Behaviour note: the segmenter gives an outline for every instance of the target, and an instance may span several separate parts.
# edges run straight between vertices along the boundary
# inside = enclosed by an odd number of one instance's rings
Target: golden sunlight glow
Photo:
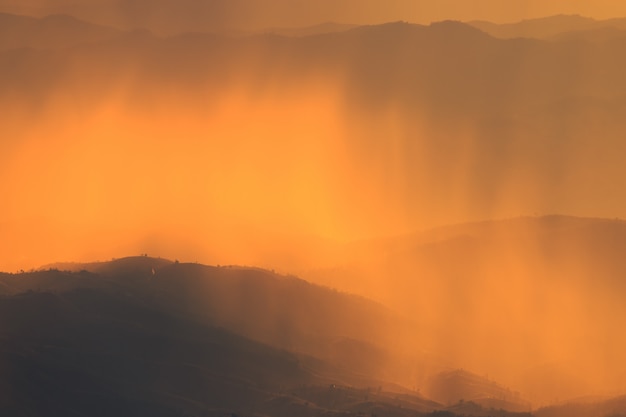
[[[165,6],[140,22],[153,31],[118,32],[97,44],[53,48],[15,47],[0,52],[0,103],[0,270],[13,272],[63,261],[85,262],[141,254],[208,264],[251,265],[296,274],[310,281],[381,302],[410,323],[409,330],[394,335],[382,325],[372,325],[372,334],[394,348],[384,364],[387,378],[406,387],[423,387],[435,371],[463,368],[511,386],[535,406],[583,395],[614,395],[626,393],[626,343],[622,252],[626,241],[626,199],[624,54],[626,26],[566,32],[566,38],[498,40],[468,25],[452,22],[429,26],[398,23],[303,38],[251,33],[266,27],[294,27],[327,21],[373,24],[397,20],[425,23],[446,19],[510,22],[556,14],[579,14],[599,19],[626,16],[626,2],[610,0],[391,0],[333,1],[251,0],[249,10],[226,9],[228,27],[210,27],[238,34],[230,38],[196,33],[165,37],[162,33],[178,33],[187,16],[182,12],[168,20]],[[133,25],[105,0],[89,11],[76,4],[67,10],[122,29]],[[0,10],[22,9],[45,15],[51,6],[44,0],[21,4],[0,0]],[[204,21],[196,16],[186,32],[199,32]],[[588,218],[549,216],[554,213]]]

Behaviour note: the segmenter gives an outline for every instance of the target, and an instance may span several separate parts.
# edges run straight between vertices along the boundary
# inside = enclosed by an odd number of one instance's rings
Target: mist
[[[409,387],[426,386],[432,372],[459,368],[503,382],[537,406],[583,395],[619,395],[626,390],[625,338],[619,328],[626,314],[619,299],[626,230],[619,218],[626,217],[623,114],[626,105],[625,60],[621,58],[626,38],[618,34],[606,41],[498,39],[465,24],[450,21],[426,25],[391,23],[300,37],[266,34],[229,36],[194,33],[172,35],[182,23],[151,27],[152,31],[123,31],[133,25],[93,11],[108,4],[103,1],[90,10],[116,29],[88,30],[94,37],[80,44],[76,37],[31,37],[27,46],[4,45],[0,55],[0,196],[0,270],[15,272],[61,262],[87,262],[143,254],[185,262],[255,266],[298,275],[310,281],[380,302],[412,324],[394,337],[373,324],[372,335],[400,359],[386,359],[387,377]],[[373,24],[407,14],[403,1],[377,15],[374,3],[357,13],[347,5],[339,15],[327,3],[307,4],[299,16],[258,13],[238,2],[244,13],[220,29],[307,25],[326,20]],[[485,3],[485,19],[506,20],[576,7],[573,3],[521,3],[504,11]],[[484,18],[462,8],[455,12],[423,3],[422,20],[438,19],[439,13],[462,19]],[[617,11],[599,3],[592,16],[601,17]],[[249,331],[263,342],[263,330]],[[412,364],[404,374],[402,359]],[[201,29],[191,21],[188,32]],[[50,4],[31,4],[46,11]]]
[[[199,35],[160,39],[147,35],[123,35],[99,46],[100,53],[81,46],[59,52],[8,52],[4,55],[18,66],[41,65],[37,72],[6,72],[2,109],[9,117],[3,128],[2,192],[7,198],[3,210],[7,251],[29,251],[6,259],[28,259],[4,268],[32,268],[53,260],[88,259],[65,247],[83,248],[85,239],[111,242],[88,254],[103,260],[129,251],[155,253],[188,260],[215,249],[215,257],[202,256],[203,261],[261,262],[263,266],[280,267],[251,254],[275,241],[346,241],[379,236],[392,236],[446,224],[529,215],[557,213],[597,217],[621,217],[626,211],[626,201],[613,191],[623,186],[624,170],[620,161],[622,128],[618,109],[623,107],[619,75],[600,78],[611,51],[591,52],[584,47],[564,54],[558,46],[500,42],[462,25],[440,24],[429,27],[396,24],[304,39],[262,37],[239,40]],[[593,55],[598,62],[568,81],[558,81],[569,59],[583,59]],[[446,38],[447,48],[428,57],[404,55],[413,47],[436,48]],[[51,241],[61,239],[60,253],[37,257],[30,241],[47,251]],[[484,63],[482,57],[494,54],[507,58],[514,52],[517,65]],[[369,38],[387,36],[379,47],[364,49]],[[193,257],[172,249],[181,245],[193,249]],[[458,55],[470,36],[473,50]],[[547,64],[554,68],[540,76],[540,68]],[[405,45],[396,42],[405,37],[411,40]]]

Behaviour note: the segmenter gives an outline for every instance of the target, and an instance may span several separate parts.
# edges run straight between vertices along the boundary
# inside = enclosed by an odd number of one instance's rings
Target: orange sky
[[[184,236],[185,248],[199,242],[223,242],[228,237],[237,245],[235,237],[274,234],[305,235],[346,240],[401,233],[435,225],[481,219],[554,212],[588,216],[612,217],[623,215],[626,204],[620,194],[608,192],[619,180],[600,187],[597,178],[623,178],[618,151],[589,173],[574,168],[593,151],[606,155],[583,140],[553,162],[555,175],[539,178],[545,171],[529,169],[524,161],[537,148],[522,148],[496,176],[476,168],[484,163],[479,131],[473,122],[429,126],[417,109],[408,116],[392,102],[380,103],[373,114],[345,108],[352,105],[350,79],[301,79],[298,88],[283,86],[279,95],[261,91],[229,91],[214,109],[177,96],[177,92],[157,83],[149,83],[150,96],[139,100],[125,96],[134,84],[123,76],[101,96],[96,94],[82,106],[70,96],[43,104],[38,96],[37,110],[20,112],[14,96],[1,103],[4,114],[12,112],[1,132],[14,140],[0,144],[0,192],[8,198],[0,210],[0,249],[11,250],[11,260],[2,267],[35,266],[50,261],[124,256],[138,248],[144,252],[154,233]],[[260,21],[274,16],[284,23],[312,20],[365,21],[490,18],[503,21],[563,12],[605,17],[622,15],[618,2],[531,1],[506,2],[437,0],[342,1],[240,0],[232,3],[242,11],[257,10]],[[88,65],[58,85],[61,98],[64,85],[77,83],[88,97],[95,70]],[[441,163],[441,149],[433,145],[454,137],[457,145],[445,154],[451,168]],[[64,0],[31,2],[31,6],[63,8]],[[49,242],[62,232],[71,244],[50,246]],[[151,246],[165,256],[178,256],[176,252]],[[13,0],[0,0],[0,7],[18,4]],[[110,0],[100,0],[84,5],[92,8]],[[17,232],[30,225],[31,235]],[[228,262],[206,257],[204,261]],[[116,245],[116,250],[98,250]],[[570,174],[560,178],[559,170]]]

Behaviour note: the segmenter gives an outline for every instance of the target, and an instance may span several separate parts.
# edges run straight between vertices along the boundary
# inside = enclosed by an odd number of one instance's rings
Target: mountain
[[[323,23],[311,26],[299,28],[270,28],[263,31],[265,33],[272,33],[277,35],[297,37],[310,36],[332,33],[344,32],[357,27],[360,25],[344,24],[329,22]]]
[[[69,56],[51,65],[52,69],[72,77],[77,69],[104,67],[110,83],[138,71],[146,76],[132,82],[131,87],[138,88],[140,82],[149,86],[154,82],[171,82],[182,87],[193,84],[209,85],[214,95],[231,84],[251,83],[250,88],[286,88],[287,84],[276,84],[278,79],[295,83],[311,77],[342,77],[350,81],[342,88],[363,107],[370,108],[377,102],[379,107],[396,102],[404,112],[414,108],[425,108],[429,123],[441,123],[440,118],[451,117],[458,119],[469,118],[481,121],[479,134],[486,136],[499,134],[496,128],[537,136],[550,126],[537,117],[553,117],[546,107],[563,101],[592,98],[602,101],[621,98],[624,93],[623,81],[618,76],[624,63],[617,59],[620,43],[608,44],[600,48],[565,45],[518,39],[504,42],[490,37],[471,27],[457,22],[443,22],[427,26],[399,23],[359,28],[320,36],[292,38],[266,35],[233,39],[199,34],[174,37],[162,40],[132,37],[88,48],[77,49]],[[15,67],[32,66],[24,57],[11,55],[4,58],[13,60]],[[569,77],[560,76],[572,62],[579,64]],[[249,71],[253,67],[269,75],[261,81]],[[33,82],[13,79],[10,73],[3,73],[2,82]],[[30,73],[29,78],[46,79],[37,72]],[[582,116],[590,120],[594,113],[586,109]],[[591,127],[595,121],[582,119]],[[95,58],[93,65],[84,61]],[[68,61],[79,65],[70,67]]]
[[[626,414],[626,397],[622,396],[608,399],[592,398],[584,398],[539,409],[534,413],[539,417],[557,417],[564,416],[581,417],[604,416],[620,416]]]
[[[323,222],[332,235],[334,222],[345,225],[341,235],[382,235],[387,230],[410,230],[485,216],[502,217],[539,212],[580,214],[626,212],[626,207],[613,191],[623,186],[624,168],[619,157],[625,132],[622,115],[626,105],[624,38],[598,44],[524,39],[500,40],[457,21],[423,26],[397,22],[314,36],[286,37],[271,34],[233,38],[199,33],[160,38],[145,32],[126,33],[109,41],[81,45],[61,51],[20,49],[0,52],[1,107],[15,115],[3,128],[13,144],[21,138],[46,137],[67,161],[39,161],[52,170],[58,183],[78,185],[70,169],[53,171],[50,165],[74,166],[82,164],[66,138],[79,132],[51,130],[56,136],[21,128],[35,115],[47,121],[40,126],[55,126],[58,120],[83,119],[75,128],[101,133],[104,113],[116,119],[120,130],[108,140],[98,139],[107,158],[92,158],[89,173],[108,168],[105,159],[119,160],[120,176],[137,177],[132,167],[139,162],[143,174],[152,168],[151,160],[160,160],[185,180],[212,184],[198,210],[216,215],[242,207],[237,194],[227,193],[226,177],[252,185],[264,210],[238,210],[243,218],[234,225],[273,222],[273,234],[316,234],[308,225],[294,231],[287,220],[297,216],[299,225],[313,224],[311,205],[321,203],[329,215]],[[44,187],[24,173],[35,160],[26,158],[23,164],[6,165],[12,176],[29,184],[5,186],[17,202],[27,186]],[[157,170],[151,175],[139,175],[138,182],[169,184],[179,201],[192,200],[194,189],[174,187],[170,170]],[[118,176],[99,177],[112,201],[135,198],[130,183],[113,184]],[[126,221],[141,225],[139,212],[160,203],[157,185],[146,184],[150,201]],[[179,205],[165,204],[167,230],[177,230],[173,220],[186,218]],[[318,193],[302,199],[286,171],[308,183]],[[86,204],[88,196],[66,189],[66,199],[74,208]],[[139,130],[146,143],[133,142],[132,152],[123,152],[126,135]],[[205,240],[199,238],[187,245],[200,247],[199,253],[217,252],[215,259],[230,258],[218,248],[201,247]],[[179,138],[176,159],[166,150],[170,138]],[[205,217],[197,221],[207,234],[218,228]],[[262,146],[254,140],[255,132],[262,132]],[[103,226],[97,233],[104,237],[111,229]],[[282,125],[286,113],[297,119]],[[185,224],[182,229],[198,229],[198,224]],[[286,204],[277,204],[281,196],[290,196]],[[224,131],[237,131],[226,141]],[[311,107],[319,110],[314,124]],[[299,126],[310,126],[301,136]],[[51,258],[69,258],[57,252]],[[216,118],[208,123],[207,111]],[[244,259],[251,265],[260,259]]]
[[[321,333],[333,331],[343,321],[368,319],[360,313],[364,306],[377,310],[373,303],[295,282],[294,278],[278,277],[262,270],[232,267],[212,268],[194,264],[181,264],[143,256],[102,263],[64,265],[80,272],[49,269],[30,273],[4,274],[0,277],[5,294],[0,297],[0,413],[15,416],[58,416],[76,414],[92,415],[181,416],[263,415],[280,417],[294,414],[316,416],[335,414],[354,416],[370,413],[398,416],[423,416],[443,412],[454,417],[454,410],[413,391],[372,376],[371,370],[359,363],[358,372],[350,371],[351,363],[332,363],[303,353],[297,349],[276,348],[276,340],[264,345],[241,334],[252,332],[240,323],[246,322],[267,330],[268,320],[276,320],[286,334],[291,334],[289,321],[306,331],[314,315],[332,329],[321,329]],[[339,359],[349,361],[367,352],[362,341],[346,340],[342,342],[352,353]],[[310,301],[316,299],[327,301],[339,297],[342,311],[326,319],[323,311],[338,307]],[[216,313],[225,301],[230,307],[227,317],[239,317],[239,323],[220,319]],[[295,285],[299,288],[293,294],[280,294],[280,288]],[[288,297],[291,311],[285,311],[280,302]],[[309,317],[298,316],[297,309],[307,309]],[[268,317],[264,311],[272,309],[281,315]],[[359,319],[349,319],[351,308]],[[372,331],[376,324],[371,322],[366,325]],[[502,416],[516,415],[500,410]],[[266,297],[275,292],[271,303]]]
[[[543,18],[525,20],[515,23],[501,24],[497,24],[485,21],[472,21],[467,23],[495,37],[504,39],[521,38],[550,39],[553,38],[558,38],[565,34],[573,32],[580,32],[592,30],[626,29],[626,19],[617,19],[597,20],[577,15],[556,15]]]
[[[487,409],[503,409],[521,412],[528,411],[531,406],[529,402],[523,400],[518,392],[513,392],[509,389],[500,385],[495,382],[463,370],[455,370],[442,372],[432,376],[427,387],[428,396],[443,404],[454,405],[461,409],[464,402],[471,402],[476,406],[483,407]]]
[[[598,44],[534,39],[498,39],[458,21],[425,26],[396,22],[313,36],[288,37],[269,34],[235,38],[198,33],[161,38],[146,32],[131,32],[110,40],[56,50],[14,49],[0,53],[0,102],[7,117],[2,129],[0,186],[9,204],[3,205],[0,250],[6,260],[68,258],[87,249],[113,256],[121,247],[163,247],[164,256],[189,248],[220,263],[232,258],[251,265],[255,254],[277,251],[272,268],[281,269],[280,245],[264,237],[263,225],[275,234],[324,232],[338,237],[388,234],[390,230],[414,230],[425,224],[446,224],[452,219],[493,217],[532,212],[623,213],[626,209],[621,193],[626,172],[622,161],[626,96],[624,40],[619,38]],[[443,367],[465,369],[494,378],[539,404],[595,391],[619,394],[625,388],[621,357],[625,347],[620,325],[625,313],[618,295],[622,287],[624,227],[620,221],[555,216],[464,225],[416,235],[333,248],[321,262],[309,245],[281,245],[311,261],[301,268],[307,279],[373,298],[413,320],[408,329],[381,306],[256,270],[217,268],[175,263],[143,269],[126,281],[122,271],[93,282],[109,291],[128,291],[136,280],[142,299],[153,299],[160,309],[232,331],[278,348],[293,350],[376,377],[412,386]],[[51,271],[52,284],[42,275],[18,282],[2,279],[5,290],[40,281],[63,289],[80,280],[80,275]],[[45,201],[48,217],[41,218],[40,201]],[[174,244],[180,236],[190,236],[185,245]],[[155,224],[165,237],[153,239]]]
[[[415,367],[427,358],[417,350],[417,344],[399,343],[408,334],[417,330],[412,324],[382,306],[364,299],[310,284],[294,277],[282,277],[264,270],[238,267],[210,267],[197,264],[184,264],[144,257],[133,257],[102,263],[53,265],[46,270],[18,275],[0,275],[0,292],[6,295],[14,295],[30,291],[61,293],[79,289],[102,291],[108,294],[125,294],[134,296],[156,309],[208,325],[220,327],[254,340],[282,349],[317,357],[355,374],[353,381],[383,380],[414,385],[421,372]]]
[[[604,43],[613,41],[617,41],[622,38],[626,37],[626,28],[619,28],[611,26],[603,27],[585,30],[581,30],[566,32],[556,35],[552,39],[559,41],[590,42],[599,43]]]
[[[0,362],[3,372],[0,378],[3,394],[0,398],[0,413],[15,416],[60,416],[75,414],[106,416],[123,415],[146,416],[194,416],[251,415],[286,416],[294,414],[323,415],[331,410],[354,415],[368,407],[394,416],[398,407],[404,407],[403,415],[417,415],[442,407],[416,394],[403,393],[400,401],[396,391],[341,385],[348,373],[307,357],[257,343],[222,329],[205,325],[159,310],[128,294],[112,294],[98,290],[82,288],[61,293],[31,292],[1,298]]]
[[[531,19],[509,24],[499,24],[483,21],[474,21],[467,23],[495,37],[504,39],[519,38],[532,38],[543,39],[552,37],[563,33],[590,29],[594,27],[599,23],[596,20],[576,15],[558,15],[537,19]]]
[[[620,358],[625,345],[619,328],[626,315],[619,295],[626,285],[622,278],[626,272],[622,254],[626,248],[626,222],[616,219],[593,219],[562,216],[545,216],[462,224],[395,238],[359,242],[348,246],[330,268],[301,273],[309,280],[355,291],[389,305],[417,321],[424,330],[421,340],[425,349],[459,361],[455,364],[480,374],[486,374],[513,387],[534,403],[546,404],[558,398],[572,398],[592,391],[619,394],[626,388],[626,371]]]
[[[3,392],[0,402],[0,410],[4,415],[25,416],[58,416],[71,414],[108,415],[203,415],[207,412],[249,412],[262,409],[265,401],[279,395],[279,388],[322,381],[303,368],[296,357],[283,351],[278,351],[216,328],[207,327],[153,310],[128,297],[112,295],[90,289],[78,289],[58,294],[31,292],[0,300],[2,327],[0,334],[0,357]]]
[[[67,15],[52,15],[42,18],[36,18],[24,16],[0,13],[0,51],[19,48],[53,49],[66,48],[82,44],[104,41],[120,35],[120,32],[114,29],[88,23]]]
[[[363,21],[380,21],[381,14],[389,16],[399,16],[399,13],[391,13],[377,5],[371,5],[380,12],[376,18],[364,19],[362,1],[349,0],[340,6],[330,0],[321,0],[315,3],[301,2],[296,3],[283,0],[234,0],[230,1],[216,0],[203,1],[199,0],[98,0],[88,3],[71,3],[53,0],[37,4],[27,4],[13,0],[4,0],[0,5],[0,10],[9,12],[39,16],[53,14],[68,14],[84,20],[125,30],[147,29],[161,35],[173,35],[188,32],[220,33],[229,32],[252,32],[272,28],[300,27],[305,28],[316,26],[321,22],[336,21],[350,21],[354,18]],[[394,19],[387,16],[383,21]],[[413,7],[405,4],[405,8]]]
[[[2,127],[2,159],[20,157],[2,170],[3,191],[17,203],[45,194],[57,215],[42,221],[35,209],[7,206],[0,247],[15,263],[10,270],[25,268],[17,260],[25,256],[40,257],[36,264],[73,257],[51,242],[62,230],[78,252],[91,234],[108,243],[125,229],[144,228],[122,251],[116,245],[101,249],[104,258],[148,251],[140,245],[161,245],[156,253],[178,258],[177,247],[192,248],[209,263],[243,263],[290,271],[288,260],[308,257],[316,248],[276,243],[278,236],[326,234],[339,240],[355,236],[377,236],[487,217],[499,218],[539,212],[621,216],[626,206],[618,194],[626,177],[621,159],[625,128],[622,122],[626,101],[624,39],[595,43],[525,39],[501,40],[457,21],[423,26],[398,22],[314,36],[288,37],[269,34],[236,38],[197,33],[161,38],[146,32],[125,33],[115,39],[58,50],[16,49],[0,53],[0,107],[10,116]],[[111,203],[126,219],[117,226],[92,198]],[[152,239],[144,212],[154,212],[165,234],[161,239]],[[86,217],[88,212],[101,219],[92,231],[65,219]],[[44,167],[51,175],[41,181],[27,174]],[[246,193],[231,193],[231,178],[246,187]],[[223,213],[238,213],[230,225],[216,219]],[[93,197],[87,179],[102,186]],[[138,203],[136,210],[124,210],[126,200]],[[243,195],[262,207],[251,211]],[[101,152],[79,149],[96,142]],[[187,204],[197,208],[195,217],[185,212]],[[73,128],[62,129],[57,125],[69,119]],[[205,235],[226,235],[224,239],[204,239]],[[54,152],[55,158],[45,158],[43,149]],[[115,163],[117,175],[105,175]],[[324,208],[321,218],[311,207]],[[33,145],[38,138],[45,138],[40,147]],[[292,250],[290,256],[281,256],[285,248]],[[23,229],[37,230],[28,236]],[[50,230],[42,240],[41,230]]]
[[[320,36],[292,38],[266,35],[233,39],[200,34],[179,36],[161,40],[147,37],[130,36],[100,45],[76,49],[69,57],[54,57],[61,60],[47,66],[71,78],[77,70],[100,68],[112,83],[138,71],[145,76],[132,82],[131,87],[138,88],[145,83],[145,90],[155,82],[175,83],[186,93],[193,85],[209,86],[213,96],[230,86],[247,83],[253,88],[283,89],[306,79],[342,77],[350,81],[343,88],[364,109],[396,102],[404,112],[412,108],[425,108],[428,122],[438,124],[441,118],[450,117],[461,120],[465,118],[482,121],[477,128],[483,137],[502,133],[498,128],[523,134],[546,135],[543,130],[551,127],[538,117],[553,117],[546,108],[562,101],[592,98],[602,101],[617,100],[624,94],[624,86],[619,75],[624,62],[618,59],[619,42],[596,48],[520,40],[502,41],[494,39],[467,25],[457,22],[443,22],[427,26],[399,23],[359,28]],[[5,70],[2,77],[3,83],[31,83],[33,78],[47,79],[36,71],[29,71],[28,79],[21,80]],[[3,57],[14,62],[13,67],[32,66],[31,61],[44,56],[24,57],[13,55]],[[583,120],[590,126],[595,125],[592,112],[584,109]],[[569,77],[560,76],[572,61],[579,64]],[[251,72],[250,67],[269,75],[262,81]],[[281,88],[278,79],[285,82]],[[27,77],[21,70],[18,75]]]

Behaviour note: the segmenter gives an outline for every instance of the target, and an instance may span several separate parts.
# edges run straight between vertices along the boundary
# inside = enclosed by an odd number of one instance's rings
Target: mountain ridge
[[[90,23],[67,14],[53,14],[40,18],[4,13],[0,13],[0,50],[6,50],[18,48],[53,49],[59,49],[112,39],[122,33],[118,30],[104,26]]]
[[[409,383],[414,365],[399,367],[401,361],[413,362],[423,360],[425,356],[410,345],[402,346],[392,341],[415,330],[407,320],[386,307],[362,297],[340,292],[304,281],[293,276],[282,276],[260,268],[230,266],[212,267],[194,263],[180,263],[142,256],[90,264],[65,264],[47,265],[46,269],[17,275],[0,274],[0,294],[8,297],[31,291],[46,291],[61,293],[82,288],[114,295],[120,294],[132,297],[141,303],[176,316],[213,326],[221,327],[255,341],[282,349],[317,357],[366,379],[376,378],[393,382]]]
[[[559,39],[569,33],[610,28],[621,29],[626,29],[626,18],[615,18],[602,20],[598,20],[578,15],[567,15],[561,14],[540,18],[523,20],[518,22],[501,24],[494,23],[486,21],[469,21],[468,24],[473,26],[490,34],[495,37],[504,39],[521,38],[552,39]]]

